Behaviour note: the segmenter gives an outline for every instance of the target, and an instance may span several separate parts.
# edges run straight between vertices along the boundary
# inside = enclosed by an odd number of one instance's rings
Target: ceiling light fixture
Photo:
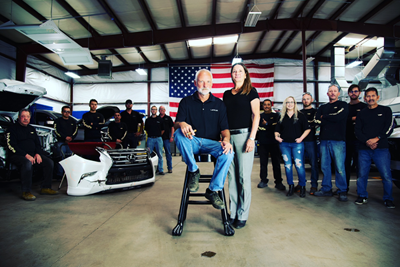
[[[217,45],[225,44],[236,43],[238,39],[238,35],[236,34],[237,35],[233,35],[221,37],[217,37],[213,38],[213,43]]]
[[[69,37],[60,30],[52,20],[49,20],[39,25],[16,25],[11,21],[0,25],[0,30],[5,29],[14,29],[18,31],[29,38],[53,52],[59,55],[65,66],[66,65],[80,65],[93,64],[93,62],[89,49],[82,47]]]
[[[135,70],[139,75],[147,75],[147,73],[144,69],[138,68]]]
[[[237,64],[235,63],[240,63],[242,62],[242,58],[239,56],[238,51],[238,43],[240,36],[238,36],[236,46],[236,55],[233,59],[232,61],[232,65]]]
[[[76,79],[77,78],[82,78],[80,76],[72,72],[69,72],[69,71],[65,73],[66,75],[72,78]]]
[[[262,13],[256,6],[256,3],[254,3],[254,5],[248,14],[245,23],[244,27],[255,27]],[[258,9],[256,10],[258,11],[253,11],[254,8]]]
[[[189,46],[192,47],[198,47],[207,46],[212,44],[212,38],[207,38],[205,39],[189,40],[188,41]]]

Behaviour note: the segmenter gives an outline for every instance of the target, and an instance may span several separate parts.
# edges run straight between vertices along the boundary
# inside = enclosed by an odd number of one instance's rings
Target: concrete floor
[[[356,194],[355,177],[352,179],[348,203],[339,202],[336,197],[319,198],[308,195],[303,199],[297,195],[287,198],[284,193],[275,189],[272,182],[269,188],[258,189],[259,158],[255,159],[252,176],[252,202],[249,220],[245,228],[237,230],[233,237],[224,237],[220,212],[209,206],[190,206],[182,237],[171,236],[171,229],[176,225],[185,170],[186,166],[179,157],[173,157],[174,173],[158,176],[155,184],[149,187],[78,197],[67,196],[65,183],[58,196],[40,196],[36,186],[32,192],[38,197],[34,202],[23,201],[20,197],[20,186],[18,182],[0,183],[0,266],[190,266],[399,266],[398,259],[400,226],[400,190],[393,186],[393,196],[398,205],[397,209],[387,209],[382,202],[382,183],[374,178],[369,184],[369,203],[361,206],[355,205]],[[201,163],[202,174],[212,170],[212,164]],[[208,251],[216,253],[214,257],[201,256]],[[205,191],[206,185],[202,184],[199,191]],[[371,173],[371,178],[379,175]],[[54,182],[53,189],[59,184]],[[354,229],[349,232],[345,228]]]

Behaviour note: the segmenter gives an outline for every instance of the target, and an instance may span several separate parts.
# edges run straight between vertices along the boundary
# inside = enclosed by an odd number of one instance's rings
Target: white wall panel
[[[43,73],[27,67],[26,71],[26,75],[25,82],[31,84],[40,86],[46,88],[47,92],[46,97],[57,100],[65,102],[70,102],[70,86],[68,83],[61,81]]]
[[[168,83],[152,83],[150,87],[151,89],[150,93],[151,95],[150,102],[161,102],[168,103],[169,94],[169,90]]]
[[[78,84],[74,85],[73,92],[73,103],[88,103],[90,99],[96,99],[100,105],[103,103],[115,104],[116,103],[125,103],[126,99],[130,99],[134,102],[139,102],[143,103],[148,101],[147,96],[147,83],[124,83],[122,84]]]

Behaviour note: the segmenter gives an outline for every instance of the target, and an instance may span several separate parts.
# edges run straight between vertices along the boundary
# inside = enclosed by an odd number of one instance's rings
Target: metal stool
[[[187,168],[185,175],[185,178],[181,200],[180,208],[179,212],[177,225],[175,227],[172,231],[172,236],[180,236],[182,233],[187,213],[188,206],[189,204],[198,205],[209,205],[212,203],[207,200],[199,201],[201,200],[189,200],[190,197],[205,197],[205,193],[193,193],[189,192],[188,183],[189,172]],[[221,215],[223,223],[224,229],[224,235],[229,236],[233,236],[235,232],[231,225],[230,225],[226,208],[227,206],[225,198],[224,188],[218,193],[223,202],[224,202],[225,208],[221,210]],[[209,162],[213,161],[211,154],[202,154],[198,155],[195,155],[196,162]],[[199,183],[210,183],[212,175],[205,175],[201,174],[200,176]]]

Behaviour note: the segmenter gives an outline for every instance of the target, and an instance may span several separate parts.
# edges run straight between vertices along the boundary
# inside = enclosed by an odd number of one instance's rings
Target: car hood
[[[110,120],[114,115],[115,113],[120,111],[118,107],[114,106],[104,106],[99,108],[95,111],[102,114],[105,120],[106,121]]]
[[[7,111],[16,112],[28,106],[47,93],[46,89],[42,87],[25,83],[18,81],[6,79],[2,79],[0,82],[0,111]]]

